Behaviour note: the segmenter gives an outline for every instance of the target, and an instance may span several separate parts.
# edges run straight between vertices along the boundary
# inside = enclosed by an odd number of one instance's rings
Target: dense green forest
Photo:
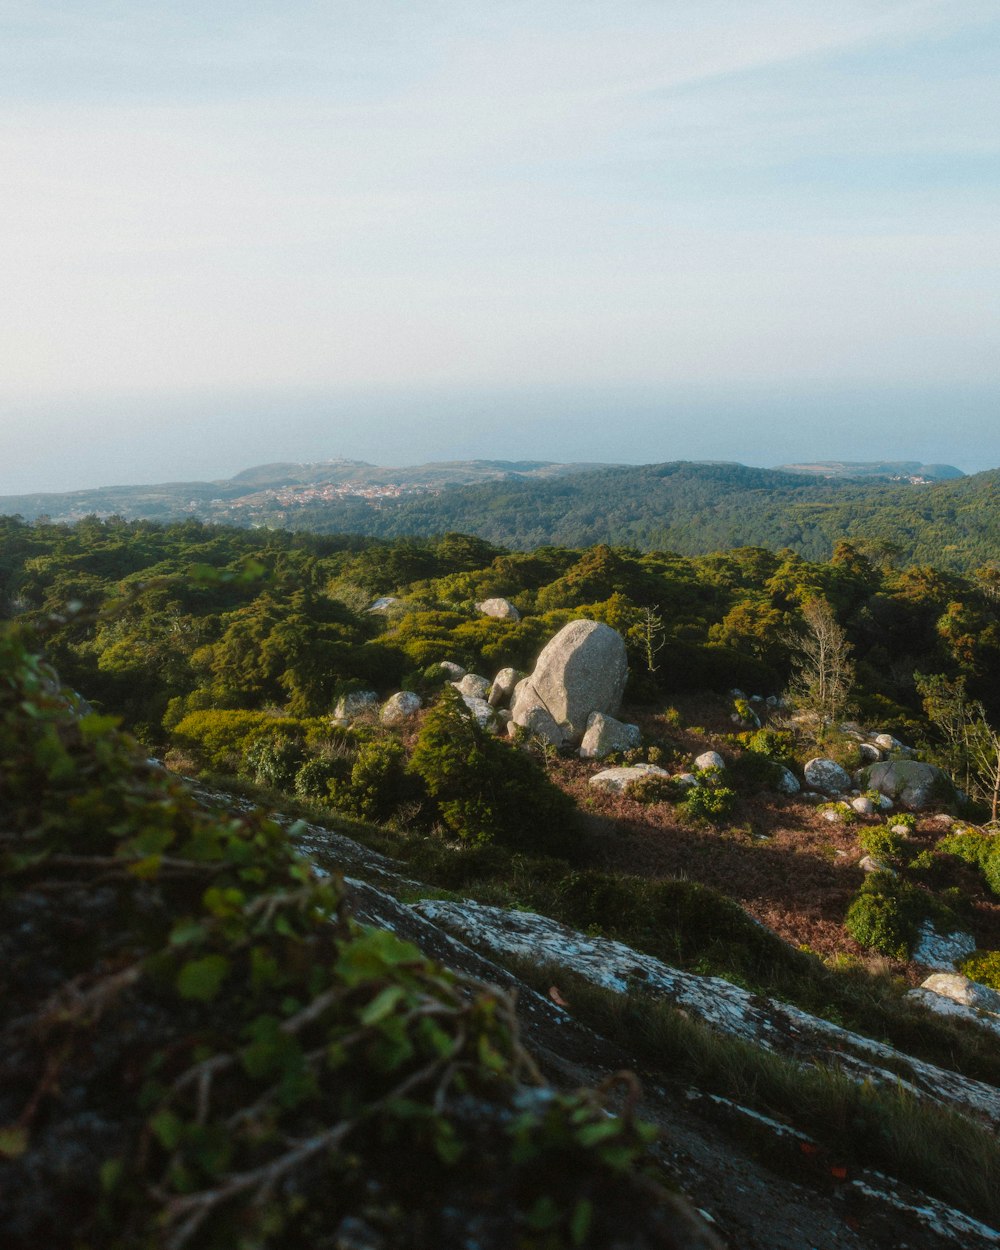
[[[0,500],[9,512],[23,511],[28,519],[62,505],[78,518],[85,510],[165,521],[188,514],[211,523],[387,538],[463,532],[519,551],[548,546],[626,545],[644,551],[669,550],[689,557],[748,545],[791,550],[811,561],[828,560],[841,539],[878,545],[903,564],[919,563],[968,574],[1000,553],[1000,470],[924,484],[844,478],[832,479],[728,463],[675,463],[599,468],[541,476],[514,474],[466,485],[457,465],[443,466],[438,479],[418,470],[377,470],[378,481],[413,471],[419,490],[396,497],[322,496],[322,491],[263,490],[258,480],[181,486],[119,488],[61,496]],[[290,476],[286,472],[270,486],[280,485]]]
[[[606,621],[626,635],[631,652],[633,701],[659,701],[683,690],[744,688],[764,694],[779,693],[787,685],[804,603],[817,597],[829,602],[852,648],[858,676],[856,701],[870,720],[906,722],[921,710],[914,674],[938,674],[965,681],[968,694],[1000,713],[1000,573],[990,563],[967,575],[901,561],[883,541],[840,541],[829,560],[811,561],[795,551],[746,546],[696,557],[610,545],[579,549],[551,545],[516,553],[468,535],[392,540],[214,527],[191,521],[172,525],[93,519],[69,526],[0,519],[0,611],[31,619],[75,607],[49,643],[63,675],[96,705],[116,712],[151,745],[162,745],[187,713],[215,709],[249,712],[276,707],[295,717],[329,714],[338,696],[362,685],[382,694],[401,688],[424,689],[438,660],[451,659],[488,676],[504,666],[528,668],[546,639],[574,615]],[[497,621],[476,611],[475,602],[504,595],[520,609],[520,621]],[[386,614],[367,610],[380,594],[397,597]],[[649,628],[655,632],[655,662],[649,666]]]
[[[549,544],[584,546],[602,543],[634,545],[644,550],[669,549],[689,556],[742,546],[788,547],[810,560],[828,560],[840,538],[861,539],[886,544],[905,562],[930,562],[940,567],[966,571],[996,556],[1000,546],[1000,470],[927,485],[805,479],[799,475],[730,464],[679,463],[607,469],[555,480],[494,482],[384,503],[376,511],[359,499],[299,507],[282,522],[323,532],[348,530],[385,537],[459,530],[522,549]]]

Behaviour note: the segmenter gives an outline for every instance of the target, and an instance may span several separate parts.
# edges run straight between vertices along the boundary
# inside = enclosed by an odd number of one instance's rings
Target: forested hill
[[[343,461],[320,466],[267,465],[223,483],[117,488],[65,496],[0,497],[0,512],[69,522],[92,514],[167,521],[184,517],[239,526],[390,538],[462,532],[520,550],[552,545],[579,547],[602,543],[696,555],[747,545],[792,550],[812,561],[828,559],[839,539],[864,540],[890,549],[899,560],[967,572],[997,558],[1000,545],[1000,470],[933,482],[837,478],[718,462],[681,462],[636,466],[558,465],[534,462],[466,462],[391,470]]]
[[[543,481],[503,480],[381,503],[376,509],[359,499],[298,508],[279,523],[322,532],[346,531],[386,537],[460,531],[523,550],[545,545],[586,546],[601,542],[694,555],[745,545],[792,549],[809,559],[827,559],[840,538],[864,539],[893,546],[904,561],[927,562],[943,568],[970,569],[996,557],[1000,547],[1000,470],[929,484],[815,480],[791,473],[727,464],[676,462],[658,465],[619,467]]]

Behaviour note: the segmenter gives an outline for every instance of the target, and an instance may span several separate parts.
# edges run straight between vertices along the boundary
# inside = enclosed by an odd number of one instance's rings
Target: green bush
[[[701,784],[689,788],[681,806],[689,818],[707,820],[717,824],[731,814],[737,799],[737,793],[732,789],[715,781],[705,785],[706,773],[717,770],[704,770],[699,777]]]
[[[294,787],[296,776],[305,761],[306,753],[300,740],[276,735],[254,740],[245,752],[242,769],[256,784],[271,789],[291,791]]]
[[[1000,991],[1000,951],[982,951],[978,950],[958,964],[958,970],[971,979],[990,988]]]
[[[626,797],[646,805],[651,805],[663,802],[676,802],[687,794],[687,789],[674,778],[653,774],[644,774],[629,783],[625,790]]]
[[[333,776],[329,785],[330,799],[336,807],[358,818],[376,822],[383,822],[389,819],[401,804],[415,797],[420,792],[413,776],[407,773],[405,752],[401,744],[394,739],[386,737],[363,743],[358,750],[347,778]]]
[[[301,766],[295,776],[294,791],[297,797],[304,800],[325,801],[330,797],[329,782],[343,778],[349,767],[347,759],[334,759],[321,756],[310,756]]]
[[[904,861],[908,844],[906,837],[885,826],[862,829],[858,835],[858,841],[863,850],[883,865],[896,867],[901,866]]]
[[[932,918],[939,924],[946,924],[955,918],[925,891],[899,878],[887,871],[870,873],[849,905],[845,919],[845,929],[860,945],[890,957],[902,960],[908,959],[918,936],[919,927],[924,920]]]
[[[537,851],[541,854],[559,854],[570,851],[579,837],[573,802],[549,780],[539,763],[527,752],[503,742],[479,726],[454,688],[446,685],[437,704],[426,715],[409,765],[434,799],[447,827],[464,842],[485,843],[495,840],[513,848]]]
[[[964,831],[944,838],[937,844],[936,851],[953,854],[979,869],[989,890],[995,895],[1000,896],[1000,840],[997,836],[969,831]]]

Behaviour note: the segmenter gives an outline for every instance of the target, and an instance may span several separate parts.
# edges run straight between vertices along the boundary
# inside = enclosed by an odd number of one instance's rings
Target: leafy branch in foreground
[[[22,627],[0,631],[0,758],[5,760],[0,815],[0,965],[7,1020],[0,1031],[0,1214],[9,1246],[214,1248],[332,1245],[352,1227],[391,1247],[466,1245],[468,1223],[488,1192],[491,1213],[476,1226],[482,1246],[599,1246],[625,1231],[630,1245],[693,1244],[687,1211],[644,1174],[648,1133],[631,1115],[609,1119],[596,1093],[555,1096],[544,1088],[518,1037],[512,1002],[500,992],[439,967],[390,933],[362,928],[351,919],[340,878],[317,879],[278,825],[256,814],[240,819],[204,810],[178,780],[146,763],[108,718],[79,714]]]

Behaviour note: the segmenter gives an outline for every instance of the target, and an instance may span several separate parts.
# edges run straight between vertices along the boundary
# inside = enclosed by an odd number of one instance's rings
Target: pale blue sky
[[[144,4],[1,0],[0,30],[0,493],[229,474],[255,461],[353,456],[385,463],[472,456],[646,461],[708,457],[766,464],[809,458],[946,460],[968,470],[1000,466],[1000,9],[994,0],[535,0],[386,0]]]

